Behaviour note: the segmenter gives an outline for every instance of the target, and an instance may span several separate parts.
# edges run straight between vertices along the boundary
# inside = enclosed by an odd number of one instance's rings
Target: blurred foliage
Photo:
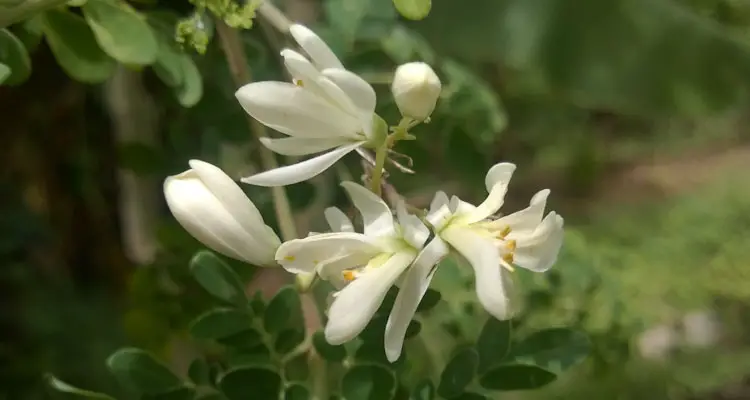
[[[565,183],[569,198],[553,191],[553,206],[565,208],[606,177],[613,165],[696,148],[710,149],[746,138],[746,100],[750,76],[750,49],[747,42],[749,5],[735,0],[616,0],[503,0],[451,1],[326,0],[314,2],[322,17],[315,27],[349,67],[374,81],[379,94],[387,93],[391,70],[399,63],[421,59],[435,66],[445,89],[431,123],[414,130],[419,139],[396,148],[413,159],[417,177],[393,172],[390,180],[416,196],[455,181],[465,197],[480,196],[487,167],[502,158],[525,166],[514,184]],[[593,357],[571,375],[529,398],[598,398],[616,392],[623,398],[682,398],[688,389],[704,391],[746,375],[749,289],[747,274],[750,189],[740,172],[694,194],[644,205],[601,204],[570,216],[564,252],[552,273],[543,276],[519,273],[526,311],[513,323],[514,337],[525,338],[544,326],[574,326],[589,333]],[[250,27],[253,1],[240,10],[221,2],[189,9],[171,2],[88,0],[49,10],[0,31],[0,97],[5,121],[18,120],[3,136],[34,136],[34,119],[50,118],[57,103],[35,103],[46,98],[64,99],[65,90],[38,90],[33,102],[17,95],[50,71],[45,51],[72,80],[91,85],[107,81],[119,63],[140,71],[157,105],[160,122],[157,143],[116,143],[117,165],[149,179],[183,171],[188,158],[198,157],[217,164],[235,176],[257,168],[256,158],[223,54],[214,36],[211,14],[241,16],[230,25]],[[18,182],[26,179],[3,175],[0,248],[4,337],[0,380],[7,383],[0,394],[19,399],[42,399],[41,371],[52,371],[67,382],[114,394],[116,385],[101,367],[105,356],[124,343],[144,349],[159,359],[167,359],[175,337],[197,336],[214,352],[217,333],[192,320],[216,317],[217,310],[205,309],[210,297],[186,268],[199,245],[162,210],[156,233],[160,248],[153,263],[130,270],[123,294],[109,282],[88,281],[74,271],[91,267],[47,262],[47,243],[73,234],[42,214]],[[463,393],[465,386],[446,387],[435,368],[459,359],[453,382],[461,383],[466,364],[482,372],[487,362],[460,348],[492,329],[475,300],[468,268],[450,259],[439,267],[435,282],[443,297],[419,318],[419,337],[407,343],[414,363],[407,378],[417,398]],[[665,366],[655,366],[635,358],[631,346],[636,334],[655,323],[674,322],[686,311],[713,307],[719,310],[729,336],[721,350],[679,355]],[[276,53],[287,39],[261,28],[243,31],[243,42],[255,80],[285,79]],[[296,210],[302,211],[324,192],[339,205],[347,205],[329,173],[319,186],[305,182],[288,188]],[[390,372],[352,369],[333,376],[343,382],[363,380],[386,387],[396,384]],[[247,376],[262,377],[275,392],[275,371],[238,369],[217,383],[228,393]],[[315,347],[334,363],[351,356],[374,357],[369,349],[328,347],[317,341]],[[268,190],[243,186],[271,226],[274,222]],[[189,379],[203,386],[218,376],[216,367],[194,364]],[[225,260],[245,283],[254,275],[253,269]],[[394,121],[396,106],[380,100],[378,113]],[[428,3],[429,16],[417,22],[403,20],[397,15],[422,12]],[[289,398],[303,398],[304,385],[286,387]],[[90,89],[78,103],[100,103],[102,99]],[[359,167],[352,158],[342,170],[357,178]],[[88,106],[84,118],[103,118],[101,108]],[[152,356],[127,354],[127,362],[150,362]],[[236,335],[236,319],[217,325]],[[82,185],[81,169],[63,172]],[[173,386],[172,376],[149,363],[163,379]],[[116,375],[131,380],[118,358]],[[273,343],[286,352],[297,336],[289,334],[290,343]],[[342,392],[362,386],[342,384]],[[80,192],[49,179],[75,195]],[[105,136],[112,132],[86,125]],[[264,330],[277,322],[263,320]],[[226,154],[229,146],[239,157]]]

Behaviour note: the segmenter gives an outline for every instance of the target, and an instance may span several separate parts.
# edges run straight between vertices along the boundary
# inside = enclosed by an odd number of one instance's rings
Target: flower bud
[[[229,257],[258,266],[276,266],[275,253],[280,244],[280,240],[273,230],[265,224],[259,211],[236,183],[217,166],[198,160],[190,160],[191,169],[166,179],[163,186],[164,193],[169,209],[183,228],[194,237],[211,249]]]
[[[394,79],[391,88],[397,105],[402,115],[420,121],[427,119],[435,108],[436,103],[441,91],[441,83],[438,77],[431,67],[425,63],[421,62],[411,62],[399,66],[396,70]]]

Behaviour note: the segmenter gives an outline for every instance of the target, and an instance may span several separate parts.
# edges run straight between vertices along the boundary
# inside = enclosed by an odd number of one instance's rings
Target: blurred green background
[[[567,233],[562,255],[552,273],[541,275],[519,273],[525,307],[517,329],[575,324],[590,334],[595,351],[585,364],[541,392],[504,394],[508,399],[750,399],[750,112],[750,3],[737,0],[434,0],[431,14],[422,21],[401,20],[389,0],[279,0],[276,6],[324,36],[348,67],[373,82],[380,96],[378,112],[394,124],[399,119],[387,85],[396,64],[420,59],[432,64],[443,81],[444,92],[431,122],[414,130],[419,140],[400,143],[396,150],[413,158],[414,176],[392,170],[390,180],[413,205],[426,207],[438,188],[476,202],[484,198],[484,174],[493,163],[510,160],[519,166],[505,210],[521,209],[537,189],[552,188],[550,207],[566,217]],[[55,48],[49,33],[33,19],[9,28],[31,54],[32,75],[20,85],[0,87],[0,161],[0,400],[49,399],[42,377],[48,371],[82,387],[106,390],[115,384],[103,367],[106,356],[122,344],[145,347],[179,366],[190,351],[184,340],[186,323],[202,309],[204,296],[188,276],[185,266],[199,245],[175,223],[162,199],[161,183],[165,176],[185,170],[191,157],[217,164],[235,178],[260,169],[257,145],[250,134],[220,44],[212,39],[205,54],[189,53],[196,68],[181,86],[168,85],[160,68],[113,66],[97,84],[84,83]],[[469,271],[448,260],[439,269],[436,284],[445,297],[440,314],[422,333],[438,350],[441,343],[475,337],[486,317],[474,300]],[[323,229],[322,210],[330,204],[350,207],[336,182],[361,176],[359,161],[354,156],[312,181],[287,187],[301,233]],[[277,52],[290,41],[259,17],[253,29],[241,33],[255,80],[285,79]],[[151,26],[170,41],[176,19],[190,17],[193,7],[188,2],[139,0],[130,4],[148,15]],[[288,276],[237,266],[257,287],[271,294]],[[244,186],[271,226],[275,224],[269,189]],[[9,51],[0,42],[0,62]],[[210,40],[211,23],[202,24]]]

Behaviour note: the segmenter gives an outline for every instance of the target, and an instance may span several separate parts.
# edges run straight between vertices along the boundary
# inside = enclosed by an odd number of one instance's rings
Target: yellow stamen
[[[284,260],[291,262],[292,262],[296,260],[296,257],[291,255],[289,255],[284,257]]]
[[[511,230],[510,226],[506,226],[503,230],[499,232],[498,236],[500,237],[498,238],[505,238],[511,231]]]
[[[294,80],[294,84],[300,87],[304,87],[304,84],[302,80],[296,79]]]
[[[508,253],[502,256],[503,261],[504,261],[509,264],[512,264],[514,260],[513,254],[512,253]]]
[[[516,250],[517,246],[517,244],[515,240],[509,240],[507,241],[506,242],[506,248],[510,251],[512,252]]]
[[[349,282],[353,281],[355,279],[355,275],[353,271],[349,270],[345,270],[342,274],[344,279]]]

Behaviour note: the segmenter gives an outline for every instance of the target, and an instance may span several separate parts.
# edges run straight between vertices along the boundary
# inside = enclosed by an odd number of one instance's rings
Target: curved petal
[[[501,229],[507,226],[512,229],[507,239],[514,239],[519,235],[527,234],[535,230],[542,220],[548,197],[550,193],[550,189],[545,189],[536,193],[530,201],[530,205],[524,209],[500,218],[490,224],[493,229]]]
[[[347,232],[337,232],[310,236],[300,239],[294,239],[283,243],[275,253],[275,259],[284,268],[293,273],[307,273],[314,272],[319,265],[331,262],[345,255],[356,254],[363,254],[367,261],[380,252],[380,248],[369,238],[362,234]],[[353,263],[352,267],[357,265]]]
[[[325,154],[294,164],[267,171],[248,177],[242,178],[241,182],[258,186],[263,186],[268,187],[289,185],[307,180],[321,173],[347,154],[366,142],[356,142],[345,146],[342,146]]]
[[[511,319],[512,313],[508,288],[508,280],[503,277],[504,268],[500,267],[500,259],[499,252],[491,239],[482,236],[467,228],[449,226],[441,234],[444,240],[453,246],[473,267],[475,274],[475,283],[478,299],[488,313],[500,320]]]
[[[324,332],[328,342],[335,345],[342,344],[356,337],[365,327],[381,304],[388,290],[415,258],[416,253],[412,251],[404,251],[393,254],[381,267],[369,269],[343,289],[338,292],[328,312],[328,320]]]
[[[438,191],[433,198],[430,205],[429,212],[437,211],[439,209],[444,206],[449,206],[449,199],[446,193],[442,191]]]
[[[326,69],[321,72],[346,93],[360,111],[365,114],[373,114],[376,106],[376,94],[374,88],[365,80],[353,72],[343,69]]]
[[[451,198],[449,203],[449,207],[452,213],[459,215],[467,215],[473,212],[476,208],[475,206],[469,203],[462,200],[457,196],[453,195]]]
[[[336,138],[311,138],[291,137],[275,139],[262,136],[259,140],[264,146],[276,153],[291,156],[299,156],[313,154],[328,150],[341,145],[349,143],[348,139]]]
[[[335,232],[354,232],[354,228],[353,224],[343,211],[336,207],[329,207],[324,210],[324,215],[326,220],[329,225],[330,229]]]
[[[210,192],[200,179],[193,169],[186,172],[166,179],[163,186],[166,202],[171,212],[183,228],[195,238],[213,250],[232,258],[252,264],[262,266],[271,266],[276,264],[273,255],[278,245],[269,247],[270,240],[258,240],[239,223],[234,216],[214,194]]]
[[[562,246],[564,236],[563,223],[563,218],[552,211],[539,225],[534,232],[526,236],[517,238],[517,247],[514,253],[514,263],[520,267],[536,272],[544,272],[550,269],[555,262]]]
[[[407,212],[405,204],[403,201],[399,201],[397,205],[397,217],[403,231],[404,239],[412,246],[416,249],[421,249],[424,245],[430,234],[429,230],[420,219],[416,216]]]
[[[507,184],[499,183],[493,187],[487,198],[479,205],[472,210],[461,217],[461,221],[469,224],[481,221],[493,215],[501,208],[504,203],[504,198],[508,188]]]
[[[284,63],[291,76],[295,79],[302,81],[302,86],[307,87],[307,83],[312,81],[313,82],[322,74],[308,59],[301,54],[291,49],[283,49],[280,54],[284,60]]]
[[[337,68],[344,69],[344,67],[338,58],[323,40],[312,31],[303,25],[295,24],[289,28],[291,34],[295,40],[305,51],[310,57],[319,69],[330,68]]]
[[[398,359],[401,353],[406,332],[409,324],[415,314],[421,300],[429,286],[437,265],[449,252],[449,248],[441,238],[435,236],[419,254],[405,276],[388,319],[385,330],[385,352],[388,360],[393,363]]]
[[[338,137],[353,138],[362,137],[357,132],[362,130],[361,123],[359,119],[344,112],[310,91],[290,83],[270,81],[247,83],[234,94],[247,113],[265,125],[287,135],[314,138],[325,138]]]
[[[324,96],[325,98],[344,112],[360,121],[360,125],[363,125],[363,121],[359,110],[351,98],[337,85],[325,76],[322,76],[317,79],[317,83],[324,92]],[[371,117],[367,121],[369,124]],[[361,130],[359,131],[364,131],[364,126]]]
[[[499,163],[490,168],[485,178],[485,183],[487,192],[490,193],[492,190],[492,188],[499,184],[508,185],[516,168],[515,164],[509,163]]]
[[[395,235],[395,227],[391,210],[383,200],[369,190],[360,185],[353,182],[342,182],[341,186],[346,190],[354,205],[362,215],[364,226],[364,234],[373,237]]]
[[[333,285],[339,291],[351,281],[344,276],[344,271],[348,270],[356,272],[373,260],[372,254],[368,254],[363,252],[343,254],[328,260],[317,267],[317,271],[320,277]]]

